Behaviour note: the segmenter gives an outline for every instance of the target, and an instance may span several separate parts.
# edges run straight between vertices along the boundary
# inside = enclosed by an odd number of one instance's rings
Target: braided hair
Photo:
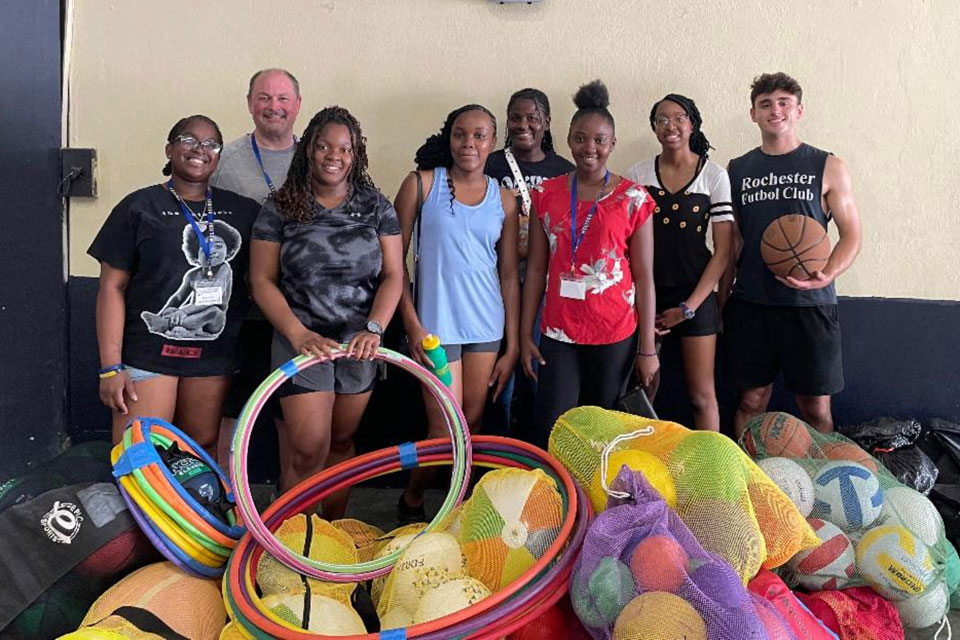
[[[508,102],[507,108],[508,116],[510,111],[516,103],[521,100],[530,100],[534,102],[542,117],[549,118],[551,114],[549,100],[545,93],[535,88],[524,88],[512,94]],[[554,146],[551,132],[548,127],[544,132],[541,142],[541,150],[546,153],[550,153],[554,151]],[[504,148],[510,148],[513,144],[508,131],[505,141]]]
[[[450,212],[455,215],[454,206],[455,198],[455,186],[449,171],[454,162],[450,146],[453,125],[459,116],[465,113],[473,111],[480,111],[486,114],[492,122],[495,136],[497,127],[495,116],[486,108],[477,104],[467,104],[449,113],[439,133],[431,135],[415,153],[415,164],[418,170],[430,170],[440,167],[447,169],[447,182],[450,193]]]
[[[215,129],[218,143],[223,143],[223,136],[217,124],[210,118],[204,115],[196,114],[181,119],[172,127],[168,134],[167,139],[167,144],[173,144],[177,137],[187,130],[190,125],[197,121],[205,122]],[[169,158],[162,170],[162,175],[169,176],[172,174],[172,165]]]
[[[705,135],[701,130],[702,117],[694,101],[680,94],[669,94],[654,104],[651,110],[649,118],[651,128],[656,131],[656,110],[661,103],[668,100],[675,103],[685,110],[692,126],[692,133],[689,140],[689,148],[696,154],[706,160],[712,147]]]
[[[578,108],[571,119],[571,125],[581,118],[591,114],[598,114],[604,117],[609,123],[611,128],[615,130],[614,118],[608,109],[609,103],[609,93],[607,88],[601,80],[597,79],[580,87],[572,99]]]
[[[330,106],[317,113],[310,121],[298,143],[284,184],[273,196],[278,212],[286,219],[301,222],[308,222],[314,218],[315,199],[311,189],[310,179],[312,156],[317,136],[327,124],[340,124],[346,126],[350,133],[353,159],[347,181],[350,188],[347,201],[360,187],[377,188],[368,173],[368,159],[366,151],[366,141],[359,122],[347,109],[339,106]]]

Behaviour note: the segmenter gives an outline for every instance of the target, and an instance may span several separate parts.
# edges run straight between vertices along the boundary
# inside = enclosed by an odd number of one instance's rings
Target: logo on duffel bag
[[[75,503],[55,501],[52,508],[42,517],[40,522],[48,538],[52,541],[59,544],[71,544],[78,533],[84,519],[81,509]]]

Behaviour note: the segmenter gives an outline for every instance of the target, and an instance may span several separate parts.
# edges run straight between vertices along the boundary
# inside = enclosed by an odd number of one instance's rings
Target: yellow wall
[[[748,118],[750,80],[761,71],[786,70],[802,82],[806,107],[801,138],[841,155],[851,171],[864,223],[864,249],[856,265],[838,282],[841,295],[960,299],[960,272],[954,247],[960,246],[956,157],[960,95],[960,4],[951,0],[823,0],[762,2],[747,0],[545,0],[539,5],[498,5],[485,0],[222,0],[149,2],[145,0],[75,0],[69,121],[71,146],[98,148],[100,197],[93,201],[74,199],[70,210],[71,275],[96,275],[98,266],[84,252],[110,209],[125,193],[159,180],[166,132],[179,117],[199,111],[215,118],[229,140],[252,129],[244,99],[248,78],[258,67],[285,66],[298,76],[305,96],[298,131],[318,109],[336,102],[358,115],[368,136],[372,175],[382,190],[392,196],[422,139],[439,128],[446,113],[465,102],[483,102],[503,120],[507,98],[514,89],[533,84],[552,97],[555,130],[561,152],[572,108],[570,97],[580,83],[600,76],[610,88],[619,142],[611,164],[616,171],[657,152],[656,140],[645,122],[651,103],[669,91],[696,98],[720,164],[758,144],[760,134]]]

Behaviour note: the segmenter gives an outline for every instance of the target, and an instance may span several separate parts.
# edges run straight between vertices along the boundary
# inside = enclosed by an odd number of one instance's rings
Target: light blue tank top
[[[427,330],[438,336],[443,344],[466,344],[496,341],[502,339],[504,326],[504,309],[497,267],[496,244],[500,238],[505,215],[498,184],[489,177],[485,197],[479,205],[469,206],[457,201],[452,202],[445,167],[436,167],[430,191],[424,201],[420,219],[421,224],[419,254],[418,314],[422,324]]]

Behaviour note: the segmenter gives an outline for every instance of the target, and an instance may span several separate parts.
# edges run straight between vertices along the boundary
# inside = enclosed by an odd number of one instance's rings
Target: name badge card
[[[586,296],[586,283],[585,279],[572,275],[560,275],[560,296],[564,298],[579,300],[585,300]]]
[[[219,286],[209,286],[205,287],[197,287],[195,290],[195,297],[194,304],[200,306],[221,305],[223,302],[223,287]]]

